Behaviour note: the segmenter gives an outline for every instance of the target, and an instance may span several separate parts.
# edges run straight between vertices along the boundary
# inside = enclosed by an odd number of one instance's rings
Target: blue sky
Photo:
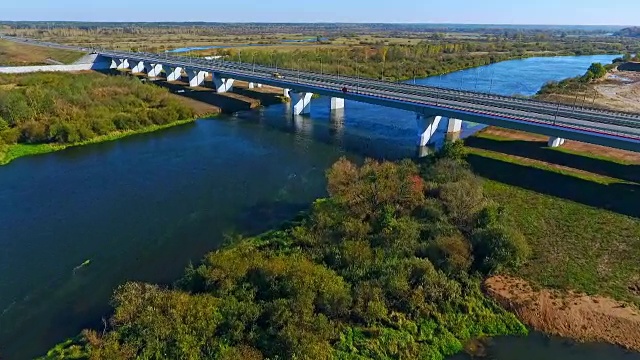
[[[503,24],[640,25],[640,0],[617,0],[613,1],[595,0],[319,0],[189,0],[185,1],[165,0],[127,0],[123,1],[93,0],[1,0],[0,20],[28,20],[127,21],[201,21],[224,22],[402,22],[425,23],[484,23]]]

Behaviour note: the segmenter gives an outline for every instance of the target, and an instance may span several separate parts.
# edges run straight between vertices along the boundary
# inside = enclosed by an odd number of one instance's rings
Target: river
[[[0,344],[0,359],[24,359],[43,354],[49,347],[89,326],[100,327],[100,318],[109,312],[108,299],[117,285],[129,280],[169,283],[179,277],[189,262],[197,262],[203,255],[219,246],[227,233],[238,232],[256,234],[277,225],[308,206],[315,198],[325,195],[324,170],[342,155],[358,161],[366,156],[394,159],[415,155],[415,117],[411,113],[348,101],[343,114],[330,113],[327,98],[312,101],[312,116],[293,120],[285,104],[218,118],[200,120],[196,123],[110,142],[68,149],[60,152],[18,159],[6,166],[0,166]],[[616,56],[536,58],[511,61],[428,79],[418,79],[417,83],[511,94],[532,95],[546,82],[582,74],[592,62],[609,62]],[[628,355],[613,346],[596,345],[606,356],[600,357],[586,345],[564,347],[564,341],[534,335],[523,339],[495,339],[489,350],[498,360],[522,359],[534,353],[545,359],[569,359],[574,351],[583,351],[582,359],[639,359],[636,354]],[[464,133],[468,135],[479,128],[465,123]],[[73,269],[88,260],[88,265]]]

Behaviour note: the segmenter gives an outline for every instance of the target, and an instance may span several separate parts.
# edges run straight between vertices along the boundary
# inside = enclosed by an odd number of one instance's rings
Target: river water
[[[287,220],[318,197],[325,195],[324,170],[343,155],[358,161],[366,156],[393,159],[415,155],[416,130],[413,115],[407,112],[347,101],[345,113],[330,113],[328,99],[313,100],[311,117],[292,118],[287,106],[282,105],[210,119],[154,133],[139,135],[112,142],[86,146],[40,156],[21,158],[0,169],[0,359],[27,359],[45,352],[49,347],[89,326],[99,326],[101,316],[109,313],[108,299],[117,285],[130,280],[157,283],[169,283],[179,277],[190,260],[195,262],[222,243],[225,234],[237,232],[256,234]],[[609,62],[616,56],[587,56],[580,57],[536,58],[506,62],[429,79],[419,79],[417,83],[531,96],[545,82],[582,74],[592,62]],[[489,350],[495,359],[569,359],[576,354],[576,359],[638,359],[637,354],[627,354],[613,346],[593,345],[599,351],[592,351],[590,345],[566,346],[564,341],[535,335],[521,339],[495,339]],[[479,126],[465,124],[464,134],[473,133]]]

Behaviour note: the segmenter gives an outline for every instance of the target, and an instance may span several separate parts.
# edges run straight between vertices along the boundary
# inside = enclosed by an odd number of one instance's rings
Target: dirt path
[[[630,71],[619,71],[615,70],[608,74],[606,80],[593,86],[598,93],[595,102],[599,105],[608,107],[614,110],[619,110],[635,112],[640,112],[640,72]]]
[[[585,295],[571,292],[567,293],[546,289],[536,290],[524,280],[503,276],[494,276],[485,281],[485,289],[488,295],[493,298],[506,308],[512,311],[525,323],[535,329],[549,334],[572,338],[580,341],[599,342],[605,342],[619,345],[640,352],[640,312],[634,307],[605,297]]]

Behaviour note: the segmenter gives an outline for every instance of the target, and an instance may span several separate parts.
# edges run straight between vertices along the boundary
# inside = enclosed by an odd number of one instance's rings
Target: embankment
[[[587,342],[605,342],[614,344],[640,352],[640,313],[635,306],[600,296],[594,296],[573,292],[561,292],[556,290],[544,289],[536,290],[527,281],[507,276],[495,276],[486,280],[484,284],[487,294],[496,300],[507,309],[515,313],[519,319],[536,330],[550,334],[574,339]]]

